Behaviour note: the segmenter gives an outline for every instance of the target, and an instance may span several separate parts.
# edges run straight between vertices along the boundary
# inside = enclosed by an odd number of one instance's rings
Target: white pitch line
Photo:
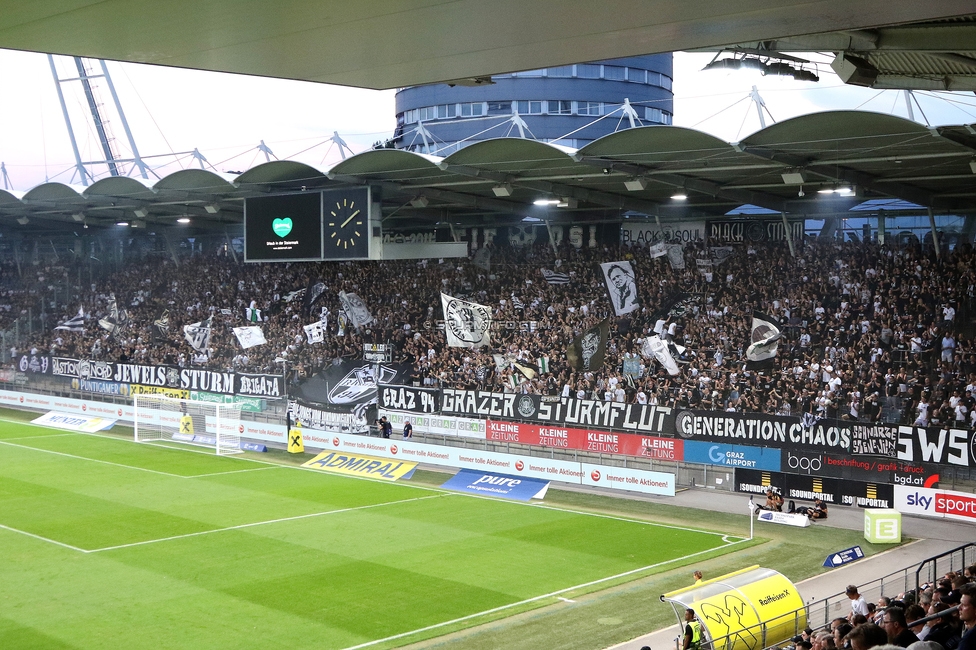
[[[65,548],[78,552],[87,553],[88,551],[68,544],[51,539],[4,525],[0,524],[0,529],[6,530],[39,540]]]
[[[721,547],[717,547],[676,558],[649,565],[585,583],[565,588],[552,592],[465,616],[406,632],[348,647],[343,650],[356,650],[399,639],[463,622],[548,598],[558,597],[562,594],[578,589],[582,589],[642,572],[669,564],[685,560],[720,549]],[[724,545],[729,546],[741,543],[747,539]]]
[[[128,548],[218,533],[272,524],[356,511],[441,497],[447,495],[437,494],[394,501],[319,512],[258,522],[247,523],[223,528],[204,531],[114,546],[82,551],[87,554]]]
[[[577,601],[570,599],[567,598],[560,596],[559,595],[558,600],[565,602],[570,603],[574,603]]]
[[[49,438],[54,437],[73,436],[78,434],[71,432],[65,432],[58,434],[52,434],[41,436],[27,436],[11,438],[6,438],[2,440],[6,441],[27,440],[40,440]]]
[[[723,541],[728,542],[729,538],[737,539],[741,541],[746,539],[717,532],[694,528],[659,523],[651,521],[577,510],[541,504],[527,504],[533,507],[537,508],[590,516],[607,519],[640,524],[649,525],[657,527],[682,531],[687,532],[694,532],[721,537]]]
[[[167,472],[134,466],[81,456],[50,450],[43,449],[25,445],[21,445],[4,441],[0,441],[1,444],[28,450],[51,454],[64,457],[108,465],[123,468],[147,472],[160,475],[177,478],[185,478],[184,476]]]
[[[182,478],[194,479],[199,478],[218,476],[241,473],[271,470],[279,468],[275,467],[258,467],[247,469],[235,470],[223,472],[216,472],[204,474],[183,476]]]

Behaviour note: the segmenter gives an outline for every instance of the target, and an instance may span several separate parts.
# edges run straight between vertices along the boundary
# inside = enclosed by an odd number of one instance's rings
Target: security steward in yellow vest
[[[700,622],[696,619],[694,609],[688,608],[685,612],[685,623],[686,621],[682,650],[701,650],[702,631]]]

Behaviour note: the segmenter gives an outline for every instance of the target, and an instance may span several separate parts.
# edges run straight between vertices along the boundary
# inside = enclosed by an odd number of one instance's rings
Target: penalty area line
[[[561,595],[578,589],[582,589],[623,578],[688,559],[747,541],[743,540],[726,544],[676,558],[649,565],[577,585],[561,589],[545,594],[461,617],[398,634],[348,647],[343,650],[358,650],[390,641],[394,641],[433,630],[464,622],[549,598],[555,598],[567,601]]]
[[[241,530],[254,527],[344,513],[412,502],[442,497],[444,493],[413,498],[318,512],[238,525],[221,528],[131,543],[89,550],[77,549],[86,554],[116,550],[165,542],[236,530]]]
[[[11,527],[6,525],[0,524],[0,529],[5,530],[32,538],[71,550],[82,553],[87,553],[87,550],[48,538]]]

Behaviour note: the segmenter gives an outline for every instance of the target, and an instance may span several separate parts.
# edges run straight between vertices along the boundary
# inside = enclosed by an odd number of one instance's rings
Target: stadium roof
[[[196,226],[223,228],[241,223],[246,197],[367,184],[377,189],[383,205],[384,228],[423,228],[443,221],[459,227],[502,225],[535,216],[555,223],[620,221],[625,213],[642,213],[665,221],[725,215],[744,203],[791,216],[836,215],[870,199],[897,199],[942,213],[975,214],[976,206],[976,129],[971,125],[930,128],[902,118],[870,112],[838,111],[801,116],[766,128],[733,145],[696,130],[672,126],[637,127],[608,135],[576,151],[531,140],[507,138],[477,142],[445,158],[390,149],[371,150],[351,157],[324,171],[295,161],[269,161],[236,176],[197,169],[180,170],[152,184],[133,178],[105,178],[87,188],[49,182],[23,193],[0,190],[0,223],[36,228],[39,220],[64,224],[110,225],[122,220],[144,225],[174,224],[179,217],[192,217]],[[540,200],[552,200],[552,205],[538,206]]]
[[[0,47],[6,48],[378,88],[450,81],[473,83],[495,74],[603,59],[844,31],[935,20],[973,14],[972,1],[850,0],[742,0],[732,3],[721,0],[614,0],[606,3],[587,0],[399,0],[346,0],[251,2],[172,0],[75,0],[69,3],[7,0],[0,16]]]

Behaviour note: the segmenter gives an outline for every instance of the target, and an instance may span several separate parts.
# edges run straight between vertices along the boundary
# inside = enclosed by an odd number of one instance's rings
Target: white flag
[[[259,326],[250,326],[246,327],[237,327],[232,329],[242,347],[246,349],[263,344],[267,342],[263,333]]]
[[[645,356],[652,356],[657,359],[669,374],[673,376],[680,374],[678,366],[672,355],[667,342],[663,340],[658,336],[650,336],[645,339],[642,351]]]
[[[365,303],[357,294],[353,293],[339,292],[340,301],[351,323],[357,330],[361,327],[367,325],[373,321],[373,319]]]
[[[453,347],[476,348],[490,345],[491,309],[483,305],[454,298],[442,293],[441,295],[448,346]]]
[[[668,246],[666,242],[658,242],[650,247],[649,250],[650,256],[652,259],[668,255]]]
[[[309,344],[323,342],[325,333],[324,322],[318,321],[303,327],[307,337]]]
[[[669,244],[667,247],[667,256],[672,269],[675,270],[685,270],[685,264],[683,248],[681,244]]]
[[[627,314],[636,310],[640,307],[638,300],[635,274],[630,261],[621,261],[599,264],[604,275],[606,286],[613,305],[615,315],[619,316]]]
[[[753,317],[751,340],[746,352],[747,361],[758,362],[774,358],[777,354],[778,342],[782,335],[776,320],[766,315],[756,312]]]
[[[210,342],[212,317],[204,321],[199,322],[184,326],[184,334],[187,341],[193,349],[199,352],[206,352]]]

